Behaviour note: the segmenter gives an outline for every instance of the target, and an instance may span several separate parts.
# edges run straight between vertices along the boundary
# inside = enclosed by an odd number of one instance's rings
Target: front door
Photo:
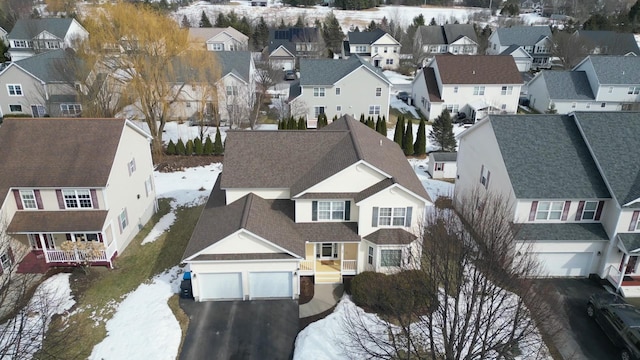
[[[624,274],[628,274],[635,273],[636,266],[637,264],[638,256],[629,256],[628,262],[626,267],[624,270]],[[619,269],[622,273],[622,268],[624,265],[624,256],[623,258],[620,265]]]
[[[380,67],[380,60],[376,60],[378,59],[374,60],[374,66],[376,67]]]
[[[42,249],[42,243],[40,234],[28,234],[29,242],[32,249]],[[43,234],[43,238],[45,245],[46,249],[55,249],[55,242],[53,236],[50,234]]]
[[[337,244],[331,243],[322,243],[316,245],[316,256],[321,259],[333,259],[338,257],[337,250]]]

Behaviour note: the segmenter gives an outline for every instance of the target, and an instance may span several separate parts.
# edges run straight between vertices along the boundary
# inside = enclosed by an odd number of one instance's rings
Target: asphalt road
[[[282,359],[287,360],[293,357],[294,342],[299,329],[299,309],[297,300],[232,301],[216,302],[198,302],[188,299],[180,299],[180,305],[189,317],[190,321],[180,357],[184,360],[201,359],[221,360]]]
[[[562,328],[554,338],[554,342],[565,360],[591,359],[596,360],[619,359],[619,350],[610,341],[595,321],[586,315],[586,305],[591,294],[598,292],[605,292],[604,288],[593,281],[588,279],[547,279],[538,281],[547,285],[560,295],[560,305],[557,310],[559,323]]]

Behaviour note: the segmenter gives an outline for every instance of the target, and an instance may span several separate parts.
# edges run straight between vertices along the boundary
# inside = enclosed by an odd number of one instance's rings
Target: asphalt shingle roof
[[[47,83],[54,82],[73,82],[77,74],[74,73],[76,65],[74,62],[80,61],[75,55],[73,50],[58,49],[37,54],[14,63],[18,65],[41,80]]]
[[[46,31],[61,39],[65,37],[73,20],[72,18],[43,18],[41,19],[19,19],[14,26],[12,30],[7,37],[11,39],[32,39],[43,31]]]
[[[439,25],[419,26],[418,32],[421,38],[422,44],[450,44],[462,37],[465,36],[477,43],[478,41],[473,25],[467,24],[447,24],[445,25]]]
[[[551,38],[552,34],[551,30],[549,26],[516,26],[518,27],[503,28],[499,28],[496,30],[501,46],[507,46],[516,44],[523,46],[531,46],[535,44],[545,37]]]
[[[640,56],[590,55],[588,60],[590,60],[592,64],[599,82],[602,85],[640,85]]]
[[[352,72],[362,66],[367,68],[387,82],[389,82],[380,69],[375,67],[357,55],[353,55],[347,59],[300,59],[300,86],[319,85],[332,85]]]
[[[457,159],[457,152],[433,152],[428,154],[431,157],[433,157],[434,161],[451,161],[455,162]]]
[[[623,245],[625,249],[629,252],[640,249],[640,233],[618,233],[617,237],[618,237],[620,241]]]
[[[381,29],[376,29],[372,31],[348,32],[347,37],[350,44],[363,44],[370,45],[379,39],[387,33]]]
[[[436,55],[434,58],[437,65],[441,80],[443,84],[523,84],[522,78],[512,56],[508,55]]]
[[[241,77],[244,81],[248,82],[250,81],[251,61],[251,52],[247,51],[219,51],[210,53],[217,57],[221,70],[221,78],[232,73]]]
[[[587,75],[584,71],[563,71],[543,70],[540,76],[542,76],[545,82],[547,90],[551,100],[595,100]]]
[[[520,230],[516,235],[517,240],[526,240],[535,241],[539,240],[576,241],[609,241],[609,238],[601,223],[568,223],[564,222],[560,224],[541,223],[537,224],[528,223],[520,225]]]
[[[610,197],[604,182],[573,119],[565,115],[490,115],[489,120],[493,130],[516,196],[521,199],[593,199]]]
[[[7,229],[7,232],[14,233],[41,232],[79,232],[83,231],[90,232],[99,232],[103,229],[108,211],[102,210],[80,210],[76,211],[19,211],[15,213]]]
[[[640,57],[640,50],[633,34],[631,33],[619,33],[612,31],[578,30],[577,33],[581,40],[583,40],[588,46],[597,47],[599,48],[601,54],[614,55],[625,55],[631,52]]]
[[[380,229],[364,237],[367,240],[375,244],[380,245],[407,245],[414,241],[417,237],[403,229],[397,228],[391,228],[389,229]]]
[[[609,185],[613,194],[621,205],[623,205],[640,198],[640,112],[579,112],[575,114],[575,118],[587,144],[593,153],[605,179]]]

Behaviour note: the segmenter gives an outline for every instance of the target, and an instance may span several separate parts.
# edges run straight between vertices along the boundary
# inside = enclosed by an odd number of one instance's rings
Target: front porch
[[[358,243],[307,243],[305,260],[301,261],[300,266],[300,276],[315,276],[315,283],[342,283],[342,275],[357,275],[357,263]]]
[[[618,239],[617,248],[613,248],[618,252],[612,252],[613,260],[619,265],[610,265],[605,270],[605,277],[617,291],[626,298],[640,298],[640,237],[635,234],[617,234]]]

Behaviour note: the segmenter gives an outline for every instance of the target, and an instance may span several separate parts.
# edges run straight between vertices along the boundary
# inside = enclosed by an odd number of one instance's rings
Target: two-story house
[[[431,204],[428,195],[398,145],[348,115],[319,130],[299,131],[233,131],[227,133],[223,174],[219,176],[187,246],[183,259],[189,266],[192,276],[193,294],[197,300],[259,299],[264,298],[298,298],[300,277],[313,275],[315,283],[341,283],[344,276],[355,275],[366,270],[389,273],[416,266],[420,253],[418,235],[426,206]]]
[[[400,62],[400,56],[401,44],[389,34],[381,29],[376,29],[372,31],[352,32],[348,32],[346,41],[344,41],[342,52],[342,57],[347,58],[353,54],[357,54],[362,58],[368,61],[376,67],[386,69],[398,69]]]
[[[513,212],[513,221],[519,230],[515,237],[519,245],[524,245],[516,256],[533,256],[540,261],[540,276],[581,277],[596,274],[608,280],[627,296],[640,296],[639,266],[640,234],[640,183],[637,176],[640,166],[637,151],[640,146],[640,112],[576,112],[568,115],[492,115],[461,134],[458,155],[458,170],[455,193],[457,207],[470,192],[477,191],[503,196],[507,207]]]
[[[192,46],[197,49],[205,48],[209,51],[248,51],[248,37],[239,31],[232,27],[227,27],[225,28],[189,28],[188,31],[189,40]]]
[[[26,115],[34,117],[52,116],[57,117],[76,117],[81,114],[82,108],[77,98],[77,90],[75,84],[74,64],[77,60],[72,51],[61,49],[42,53],[17,61],[7,64],[4,68],[0,67],[0,117],[17,115],[22,116]]]
[[[430,57],[437,54],[459,54],[474,55],[478,53],[478,40],[473,25],[469,24],[448,24],[444,25],[437,25],[421,26],[417,29],[414,41],[414,46],[419,47],[423,53]]]
[[[627,111],[640,109],[640,57],[634,56],[618,56],[590,55],[569,71],[541,71],[528,83],[530,106],[540,112],[545,112],[553,107],[560,115],[575,111]]]
[[[595,30],[578,30],[573,34],[576,43],[580,44],[588,54],[601,55],[629,55],[640,56],[640,49],[633,33],[622,33],[613,31]]]
[[[546,68],[550,67],[550,60],[552,45],[552,33],[549,26],[518,26],[507,28],[499,28],[489,36],[489,45],[487,50],[487,54],[492,55],[507,55],[516,54],[520,56],[514,49],[514,45],[520,47],[531,56],[531,63],[528,67],[532,69]]]
[[[358,55],[354,55],[347,59],[301,59],[300,64],[300,80],[291,85],[289,99],[290,113],[296,117],[303,116],[307,119],[309,127],[315,127],[318,116],[323,113],[330,119],[335,116],[350,115],[357,118],[362,114],[375,117],[382,116],[389,118],[389,108],[391,83],[384,75],[380,69],[375,67]]]
[[[155,189],[150,148],[150,136],[130,121],[122,119],[83,119],[39,118],[35,119],[5,119],[0,129],[0,142],[3,147],[3,155],[0,160],[0,224],[7,227],[1,230],[10,235],[13,254],[22,254],[26,248],[28,253],[18,267],[18,271],[44,271],[49,266],[65,266],[88,262],[110,266],[115,256],[123,251],[156,210]]]
[[[268,58],[269,63],[272,67],[284,70],[292,70],[297,68],[299,59],[304,58],[314,58],[324,56],[324,45],[318,28],[312,27],[294,27],[282,29],[272,29],[269,33],[269,44],[265,49],[263,53],[264,57]]]
[[[428,65],[417,72],[412,84],[412,92],[413,104],[430,120],[434,120],[447,108],[452,115],[462,113],[474,120],[480,119],[490,113],[516,113],[518,106],[518,101],[523,81],[512,57],[503,55],[498,56],[482,55],[436,55]]]
[[[38,53],[57,49],[74,48],[83,39],[89,36],[88,31],[76,20],[72,18],[44,18],[42,19],[19,19],[16,23],[11,31],[7,36],[9,43],[9,53],[12,61],[18,61]]]

